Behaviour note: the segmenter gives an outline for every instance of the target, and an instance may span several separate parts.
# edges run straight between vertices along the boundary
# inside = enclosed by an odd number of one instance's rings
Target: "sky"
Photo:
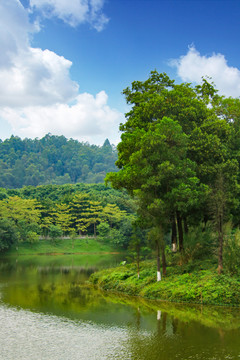
[[[129,110],[121,91],[136,80],[145,81],[152,70],[166,73],[178,83],[185,82],[200,83],[202,76],[209,76],[215,84],[221,95],[236,97],[240,97],[240,0],[66,0],[0,0],[0,139],[4,140],[12,135],[24,138],[40,138],[49,133],[75,139],[92,144],[102,145],[107,137],[113,145],[118,143],[120,137],[119,124],[125,121],[125,113]]]

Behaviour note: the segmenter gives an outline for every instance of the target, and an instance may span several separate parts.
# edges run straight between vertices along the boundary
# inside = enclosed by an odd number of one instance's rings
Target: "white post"
[[[161,281],[161,272],[159,271],[157,271],[157,282],[160,281]]]
[[[172,246],[172,252],[177,252],[177,248],[176,243],[173,243]]]

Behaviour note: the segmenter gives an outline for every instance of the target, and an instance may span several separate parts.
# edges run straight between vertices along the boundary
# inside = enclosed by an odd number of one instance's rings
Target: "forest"
[[[56,136],[49,134],[40,139],[22,139],[16,136],[12,136],[4,141],[0,140],[0,187],[13,188],[18,188],[29,185],[36,186],[46,184],[56,184],[60,185],[68,183],[74,184],[78,182],[87,183],[103,183],[107,172],[117,170],[115,164],[117,157],[117,152],[115,147],[106,139],[103,146],[92,145],[71,139],[67,139],[63,136]]]
[[[109,241],[118,248],[126,248],[129,240],[132,234],[132,223],[135,217],[135,205],[132,199],[124,192],[117,191],[108,187],[103,184],[76,184],[74,185],[67,184],[63,185],[44,185],[36,187],[32,186],[24,187],[20,189],[0,189],[0,251],[4,251],[12,246],[23,242],[31,244],[39,241],[43,238],[53,240],[65,237],[72,239],[78,237],[91,236],[101,238],[105,241]]]

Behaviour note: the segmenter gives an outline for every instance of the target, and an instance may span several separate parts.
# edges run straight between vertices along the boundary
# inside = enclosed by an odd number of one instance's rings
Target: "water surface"
[[[240,359],[240,310],[221,307],[206,307],[146,301],[123,296],[117,296],[107,292],[102,292],[87,285],[86,281],[92,272],[110,265],[119,264],[121,258],[112,255],[96,256],[82,256],[41,256],[0,260],[0,359],[6,360],[15,359],[29,359],[33,360],[56,359],[70,360],[79,359],[83,360],[126,359],[146,360],[197,359]]]

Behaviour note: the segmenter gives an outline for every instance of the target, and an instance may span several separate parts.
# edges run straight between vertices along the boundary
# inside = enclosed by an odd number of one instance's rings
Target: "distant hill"
[[[63,136],[56,136],[48,134],[41,139],[24,139],[14,136],[4,141],[0,140],[0,187],[9,188],[20,188],[24,186],[30,185],[34,186],[48,184],[55,184],[60,185],[68,183],[102,183],[107,172],[112,171],[117,171],[115,164],[117,157],[117,151],[115,147],[109,143],[107,138],[102,146],[91,145],[71,139],[67,139]]]

